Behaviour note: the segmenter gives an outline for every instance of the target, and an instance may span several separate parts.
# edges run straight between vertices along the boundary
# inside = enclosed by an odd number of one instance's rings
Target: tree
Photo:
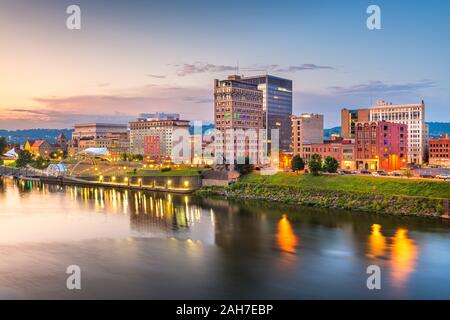
[[[292,160],[291,165],[291,169],[295,172],[299,171],[304,170],[305,164],[303,160],[300,156],[301,155],[295,155]]]
[[[333,157],[329,156],[328,155],[325,159],[323,169],[325,172],[332,173],[336,173],[338,169],[339,165],[338,161]]]
[[[250,165],[250,161],[249,157],[245,157],[244,163],[236,163],[235,166],[236,171],[237,171],[242,175],[244,175],[253,171],[254,167],[251,163]]]
[[[20,150],[18,154],[18,158],[16,161],[17,168],[18,167],[24,167],[28,164],[32,163],[33,162],[33,158],[30,152],[26,150]]]
[[[413,173],[412,173],[411,169],[408,168],[406,171],[406,175],[408,179],[409,178],[413,177]]]
[[[34,162],[34,167],[38,168],[39,169],[43,169],[47,167],[48,167],[49,161],[50,160],[45,159],[41,156],[38,156]]]
[[[322,168],[322,157],[318,154],[313,154],[310,159],[308,163],[309,171],[314,175],[318,175]]]
[[[5,150],[7,146],[7,141],[5,137],[0,137],[0,155],[3,154],[3,153]]]

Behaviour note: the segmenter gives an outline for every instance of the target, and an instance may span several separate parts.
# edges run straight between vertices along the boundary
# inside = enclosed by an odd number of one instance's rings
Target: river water
[[[4,178],[0,183],[0,298],[77,299],[85,298],[140,299],[405,299],[421,299],[450,298],[450,225],[444,221],[431,219],[393,217],[302,207],[297,207],[253,201],[241,202],[174,194],[130,192],[98,188],[62,187],[37,183],[19,182]],[[79,266],[81,271],[81,290],[68,290],[66,268],[71,265]],[[367,266],[377,265],[381,272],[381,290],[367,289]]]

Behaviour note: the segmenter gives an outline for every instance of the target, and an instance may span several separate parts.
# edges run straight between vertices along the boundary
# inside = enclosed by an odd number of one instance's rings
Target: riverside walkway
[[[200,187],[200,183],[194,183],[186,179],[190,179],[192,177],[185,177],[184,185],[181,187],[172,185],[171,180],[178,177],[167,177],[163,185],[157,185],[154,180],[153,183],[146,184],[140,177],[133,183],[131,178],[125,178],[125,182],[98,180],[93,180],[70,176],[60,176],[58,177],[45,175],[44,171],[31,168],[16,168],[0,166],[0,176],[8,176],[27,181],[39,181],[43,183],[67,185],[74,185],[86,187],[97,187],[144,191],[152,191],[176,193],[189,193],[193,192]],[[198,179],[202,180],[199,176]]]

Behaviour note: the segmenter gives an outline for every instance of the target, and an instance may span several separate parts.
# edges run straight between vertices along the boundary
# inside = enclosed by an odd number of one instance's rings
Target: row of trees
[[[144,159],[143,155],[137,154],[129,154],[123,153],[125,154],[121,154],[120,159],[122,161],[128,161],[130,162],[134,160],[141,161]]]
[[[321,172],[336,173],[339,167],[338,161],[334,158],[328,155],[323,162],[322,157],[318,154],[313,154],[308,162],[308,166],[309,170],[313,175],[317,175]],[[305,169],[305,163],[303,159],[298,155],[297,155],[292,158],[291,169],[295,172],[300,171]]]
[[[29,151],[25,150],[20,150],[18,153],[18,158],[16,161],[16,167],[26,167],[27,165],[31,165],[36,168],[41,169],[45,169],[50,164],[50,160],[48,159],[43,158],[42,156],[38,156],[37,158],[33,158],[33,156]]]

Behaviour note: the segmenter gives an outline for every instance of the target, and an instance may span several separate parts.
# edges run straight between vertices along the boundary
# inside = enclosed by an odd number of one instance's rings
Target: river
[[[191,195],[134,192],[97,188],[66,187],[19,181],[3,178],[0,184],[0,298],[17,299],[31,298],[42,299],[315,299],[421,299],[450,298],[450,223],[436,219],[394,217],[305,207],[295,207],[257,201],[248,202],[230,201],[219,198],[201,198]],[[66,268],[71,265],[79,266],[81,273],[81,290],[68,290]],[[381,269],[381,290],[367,289],[367,268],[372,264]]]

